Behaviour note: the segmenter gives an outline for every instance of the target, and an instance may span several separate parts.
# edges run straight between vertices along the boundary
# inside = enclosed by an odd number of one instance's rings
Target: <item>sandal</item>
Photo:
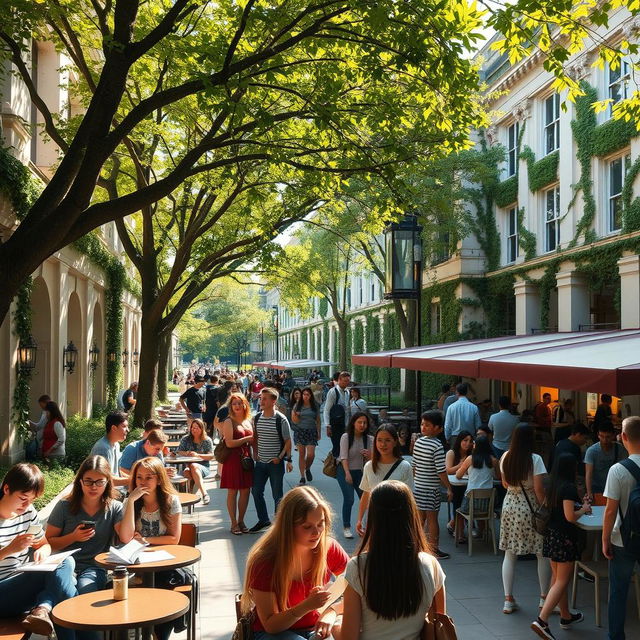
[[[249,529],[243,522],[238,524],[238,526],[243,534],[249,533]]]
[[[242,531],[238,525],[235,525],[237,526],[231,527],[230,532],[235,535],[242,535],[243,532]]]
[[[205,493],[202,501],[204,505],[208,505],[210,502],[210,496],[206,493]]]

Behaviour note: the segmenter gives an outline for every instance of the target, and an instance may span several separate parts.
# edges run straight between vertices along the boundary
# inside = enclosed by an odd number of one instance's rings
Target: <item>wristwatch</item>
[[[292,462],[292,460],[291,456],[285,456],[283,459],[283,461],[288,462]]]

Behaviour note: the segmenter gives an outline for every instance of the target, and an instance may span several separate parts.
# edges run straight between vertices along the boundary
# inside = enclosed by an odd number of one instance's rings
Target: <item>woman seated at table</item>
[[[332,574],[336,576],[344,572],[348,559],[347,554],[337,542],[329,537],[331,529],[331,507],[313,487],[301,486],[293,489],[286,494],[279,505],[274,525],[251,549],[247,561],[244,588],[241,601],[242,610],[246,615],[255,607],[253,630],[255,640],[307,640],[315,630],[314,638],[329,638],[336,615],[335,609],[329,608],[321,615],[316,611],[329,602],[330,596],[327,586]]]
[[[203,504],[209,504],[210,498],[203,485],[203,479],[210,475],[210,461],[213,457],[213,443],[210,437],[206,434],[204,422],[199,419],[193,419],[190,428],[190,433],[181,438],[178,448],[177,456],[197,456],[202,458],[202,462],[196,462],[187,464],[183,473],[197,488],[196,494],[199,490],[203,497]]]
[[[113,538],[114,531],[119,535],[123,511],[122,503],[114,499],[114,491],[109,463],[104,457],[95,455],[84,459],[74,479],[71,493],[66,496],[57,503],[47,521],[46,536],[55,552],[71,549],[79,549],[74,555],[76,566],[77,589],[79,594],[94,592],[105,588],[107,577],[106,569],[99,567],[95,562],[96,555],[108,550]]]

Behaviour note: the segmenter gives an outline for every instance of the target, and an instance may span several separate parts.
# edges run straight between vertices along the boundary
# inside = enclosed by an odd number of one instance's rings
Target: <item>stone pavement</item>
[[[501,611],[503,600],[501,573],[502,554],[494,555],[489,546],[479,541],[472,557],[468,556],[466,546],[456,548],[451,537],[446,532],[446,509],[443,505],[440,520],[442,532],[441,547],[451,553],[451,558],[441,562],[446,573],[447,607],[456,624],[459,640],[482,640],[496,638],[500,640],[530,639],[537,637],[528,627],[537,614],[538,590],[535,562],[525,561],[518,562],[514,592],[522,610],[506,616]],[[197,507],[195,516],[200,524],[202,560],[200,570],[202,588],[200,627],[202,640],[230,640],[235,623],[234,595],[241,590],[247,552],[259,534],[237,536],[230,534],[226,505],[226,492],[209,483],[210,505]],[[551,621],[552,629],[558,640],[568,640],[571,636],[586,640],[602,639],[606,636],[605,628],[596,628],[594,620],[593,585],[580,580],[577,605],[587,619],[570,632],[559,629],[559,617],[554,615]],[[342,527],[338,516],[341,506],[341,494],[336,481],[323,475],[321,471],[321,462],[329,448],[329,441],[325,437],[316,451],[320,454],[314,463],[312,485],[320,490],[330,502],[337,517],[334,522],[334,535],[351,555],[355,550],[357,541],[342,539]],[[640,637],[640,626],[632,585],[628,607],[627,638]],[[300,476],[296,469],[285,477],[285,491],[296,486]],[[246,521],[249,527],[257,521],[251,499]],[[603,601],[603,622],[606,626],[606,605]],[[273,503],[268,492],[267,503],[271,511]],[[602,591],[605,599],[607,590],[605,582]],[[352,525],[356,521],[357,500]]]

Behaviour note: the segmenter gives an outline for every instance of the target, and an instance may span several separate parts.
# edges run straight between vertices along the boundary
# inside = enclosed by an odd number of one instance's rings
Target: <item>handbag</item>
[[[244,471],[249,472],[253,472],[254,470],[255,464],[253,458],[250,456],[243,456],[241,459],[241,466]]]
[[[231,452],[230,448],[225,443],[224,439],[221,439],[219,443],[215,446],[214,451],[214,456],[216,460],[219,464],[224,464],[228,458]]]
[[[254,610],[245,615],[241,614],[240,601],[241,596],[237,594],[235,600],[237,623],[233,634],[231,640],[254,640],[254,635],[252,627],[255,616]]]
[[[329,477],[336,478],[337,476],[337,462],[331,451],[330,451],[324,461],[323,468],[323,473]]]
[[[531,520],[532,526],[536,532],[542,535],[546,534],[551,516],[551,510],[546,506],[546,501],[536,509],[533,508],[522,482],[520,484],[531,513]]]
[[[419,640],[457,640],[457,635],[454,622],[448,615],[440,613],[436,613],[433,603],[425,619]]]

